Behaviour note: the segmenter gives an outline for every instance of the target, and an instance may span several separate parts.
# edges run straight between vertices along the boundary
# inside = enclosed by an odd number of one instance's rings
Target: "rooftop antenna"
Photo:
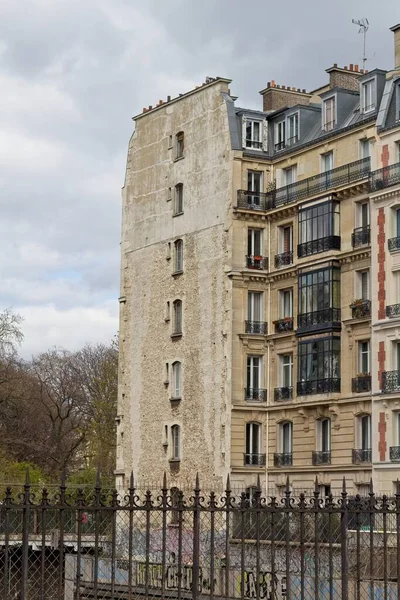
[[[369,28],[369,22],[367,18],[361,18],[363,19],[355,20],[357,19],[352,19],[352,23],[358,25],[359,29],[358,33],[363,33],[363,56],[362,60],[363,64],[363,70],[365,70],[365,66],[368,59],[367,60],[366,51],[366,34]]]

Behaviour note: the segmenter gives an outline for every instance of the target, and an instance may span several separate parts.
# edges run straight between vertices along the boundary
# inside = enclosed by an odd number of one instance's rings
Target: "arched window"
[[[182,301],[180,300],[175,300],[173,304],[173,335],[181,335],[182,333]]]
[[[173,425],[171,428],[172,451],[171,455],[171,459],[174,460],[180,460],[181,453],[181,449],[180,447],[181,443],[181,439],[180,426],[178,425]]]
[[[176,134],[176,158],[180,158],[183,157],[184,153],[184,132],[182,131]]]
[[[183,240],[179,239],[175,241],[174,246],[174,273],[178,273],[183,271]]]
[[[172,397],[178,400],[181,396],[181,363],[177,361],[173,363],[172,368]]]
[[[174,215],[178,215],[183,213],[183,184],[180,183],[175,186],[175,198],[174,211]]]
[[[262,429],[260,423],[252,422],[246,423],[246,444],[245,461],[245,465],[263,465],[265,461],[265,455],[261,453],[261,433]]]

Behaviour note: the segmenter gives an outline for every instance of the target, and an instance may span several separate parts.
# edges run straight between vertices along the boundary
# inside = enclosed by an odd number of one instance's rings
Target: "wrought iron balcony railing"
[[[267,333],[267,324],[266,322],[256,321],[252,321],[246,320],[245,323],[245,333],[247,334],[251,334],[266,335]]]
[[[265,211],[272,207],[270,205],[270,200],[267,195],[267,193],[259,192],[257,193],[252,191],[246,190],[238,190],[237,203],[237,207],[239,208],[256,211]]]
[[[266,454],[252,453],[245,453],[244,456],[244,465],[247,466],[265,466],[266,462]]]
[[[292,466],[293,462],[293,454],[291,453],[275,453],[274,456],[274,467]]]
[[[370,226],[354,228],[352,235],[352,244],[353,248],[355,248],[366,245],[370,245]]]
[[[330,250],[340,250],[341,244],[341,240],[340,236],[335,236],[333,235],[299,244],[297,248],[298,258],[300,258],[327,251]]]
[[[314,465],[318,465],[331,464],[331,452],[329,451],[314,451],[312,454],[312,464]]]
[[[291,400],[293,396],[293,388],[291,387],[279,387],[274,389],[274,400],[278,402],[280,401]]]
[[[389,187],[396,184],[400,183],[400,162],[374,171],[369,174],[369,191],[372,192]]]
[[[251,148],[262,149],[262,141],[258,140],[246,139],[246,148]]]
[[[353,449],[352,452],[352,460],[353,464],[367,463],[371,463],[372,453],[371,449],[370,448],[368,449]]]
[[[250,269],[263,270],[267,270],[268,268],[268,257],[265,257],[257,255],[248,255],[250,256],[246,256],[246,267]]]
[[[293,253],[292,251],[288,251],[275,255],[275,268],[280,268],[282,267],[291,265],[293,262]]]
[[[246,190],[238,190],[238,198],[237,207],[252,210],[269,210],[327,191],[368,178],[370,174],[370,158],[368,157],[341,166],[331,170],[270,191],[264,194],[257,194],[260,198],[260,205],[256,204],[252,205],[247,199],[248,194],[254,196],[254,192],[250,192]]]
[[[399,369],[394,371],[386,371],[382,372],[382,393],[396,393],[400,392],[400,373]]]
[[[386,306],[386,316],[390,318],[392,318],[400,316],[400,304],[396,304],[392,305]]]
[[[363,375],[360,375],[352,379],[352,392],[354,393],[358,393],[369,392],[371,389],[371,375],[367,374]]]
[[[267,398],[267,389],[245,387],[245,400],[251,402],[266,402]]]
[[[388,239],[388,248],[390,252],[396,251],[396,250],[400,249],[400,237],[396,237]]]
[[[280,141],[275,144],[275,151],[277,152],[285,148],[285,141]]]
[[[299,140],[299,136],[297,135],[295,135],[287,139],[287,145],[290,146],[296,144]]]
[[[341,326],[341,309],[337,308],[327,308],[322,310],[299,314],[297,318],[298,328],[298,332],[310,329],[316,329],[316,326],[331,323],[335,323]]]
[[[308,395],[323,394],[325,393],[340,392],[340,378],[325,378],[327,379],[312,380],[297,382],[297,395],[301,396]]]
[[[275,329],[275,333],[280,333],[289,331],[293,331],[293,321],[294,321],[293,317],[285,317],[274,321]]]
[[[354,302],[349,306],[352,310],[352,319],[359,319],[369,317],[371,316],[371,300],[359,300]]]
[[[400,446],[394,446],[390,447],[390,460],[393,461],[400,461]]]

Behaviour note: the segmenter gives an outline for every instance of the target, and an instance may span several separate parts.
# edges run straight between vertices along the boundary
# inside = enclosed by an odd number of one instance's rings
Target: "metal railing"
[[[258,193],[246,190],[238,190],[237,201],[237,207],[248,210],[257,211],[265,211],[271,208],[270,199],[267,193],[260,192]]]
[[[371,316],[371,300],[358,300],[360,301],[353,302],[350,306],[352,313],[352,319],[359,319]]]
[[[285,148],[285,141],[281,141],[276,143],[275,144],[275,150],[276,152],[281,150]]]
[[[287,145],[290,146],[295,144],[299,141],[299,137],[297,134],[287,139]]]
[[[312,463],[314,466],[327,464],[331,464],[331,451],[313,451],[312,456]]]
[[[354,378],[352,378],[352,392],[355,393],[360,393],[367,392],[371,391],[371,375],[367,374],[365,375],[361,375]]]
[[[279,268],[291,265],[293,262],[293,251],[288,251],[275,255],[275,261],[274,259],[275,268]]]
[[[266,464],[266,454],[254,453],[245,453],[244,456],[244,465],[247,466],[265,466]]]
[[[396,237],[388,239],[388,248],[390,252],[396,251],[396,250],[400,249],[400,237]]]
[[[312,380],[297,382],[297,395],[301,396],[306,395],[310,395],[340,392],[340,378],[326,378],[324,379]]]
[[[294,321],[293,317],[285,317],[274,321],[275,329],[275,333],[280,333],[289,331],[293,331],[293,327]]]
[[[298,258],[301,258],[330,250],[340,250],[341,244],[341,240],[340,236],[336,236],[332,235],[317,239],[302,243],[297,246],[297,250]]]
[[[315,325],[320,325],[330,323],[341,323],[341,308],[328,308],[322,310],[305,313],[298,314],[297,318],[298,330],[304,330],[310,328],[314,328]]]
[[[248,334],[253,334],[266,335],[267,333],[267,324],[266,322],[256,321],[252,321],[246,320],[245,323],[245,333]]]
[[[274,400],[278,402],[288,400],[292,400],[293,396],[293,387],[278,387],[274,389]]]
[[[390,460],[393,461],[400,461],[400,446],[394,446],[390,447]]]
[[[354,228],[352,235],[352,244],[353,248],[355,248],[366,245],[370,245],[370,226]]]
[[[292,466],[293,462],[293,454],[291,453],[274,453],[274,466],[277,467]]]
[[[63,483],[58,490],[33,488],[27,480],[26,486],[4,489],[0,502],[0,596],[2,600],[84,600],[88,599],[115,600],[169,598],[187,600],[292,599],[296,598],[345,599],[399,598],[400,578],[400,490],[393,496],[379,496],[367,490],[362,497],[347,489],[345,479],[342,488],[327,496],[320,492],[317,480],[313,492],[293,494],[288,478],[285,487],[265,497],[258,480],[251,490],[233,491],[228,477],[224,490],[205,491],[197,477],[191,490],[183,490],[166,479],[155,489],[136,489],[132,475],[120,491],[103,489],[99,480],[94,489],[68,489]],[[265,466],[265,455],[251,454],[257,466]],[[290,466],[289,455],[277,460],[277,466]]]
[[[246,148],[251,148],[262,149],[262,141],[258,140],[246,139]]]
[[[389,187],[396,184],[400,183],[400,162],[394,164],[374,171],[369,174],[369,191],[372,192]]]
[[[399,369],[394,371],[386,371],[382,372],[382,393],[394,393],[400,392],[400,373]]]
[[[246,387],[245,390],[245,399],[246,401],[255,402],[266,402],[267,398],[267,391],[266,389],[258,388],[254,388]]]
[[[266,257],[255,255],[250,255],[246,256],[246,267],[250,269],[263,270],[267,270],[268,268],[268,257]]]
[[[367,463],[371,463],[372,455],[372,451],[369,447],[369,449],[353,449],[352,452],[352,460],[353,464]]]
[[[386,316],[389,318],[397,317],[400,316],[400,304],[396,304],[392,305],[386,306]]]

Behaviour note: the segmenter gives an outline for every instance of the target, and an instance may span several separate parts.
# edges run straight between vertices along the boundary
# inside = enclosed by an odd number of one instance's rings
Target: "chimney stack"
[[[400,24],[398,24],[394,26],[389,29],[394,33],[394,53],[395,63],[394,68],[397,69],[395,70],[400,69]]]

